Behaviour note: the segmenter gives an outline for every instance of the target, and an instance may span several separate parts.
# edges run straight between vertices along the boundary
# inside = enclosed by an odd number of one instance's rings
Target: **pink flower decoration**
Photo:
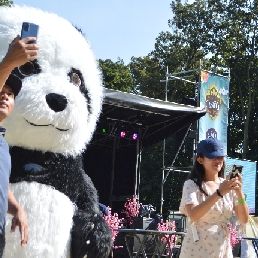
[[[163,220],[161,220],[161,223],[158,223],[158,230],[161,231],[175,231],[176,227],[175,226],[175,221],[171,222],[170,223],[167,219],[166,222],[163,222]],[[167,236],[161,239],[161,241],[165,243],[167,240],[168,238],[169,240],[169,244],[167,246],[171,251],[174,246],[177,239],[178,238],[174,235],[164,235]],[[168,253],[167,255],[169,255]]]
[[[118,218],[118,214],[116,213],[115,212],[113,216],[111,213],[111,209],[110,207],[106,207],[108,208],[108,215],[103,215],[103,217],[107,223],[110,228],[112,232],[112,240],[114,245],[115,238],[119,232],[114,230],[114,229],[118,229],[122,227],[123,225],[124,220]],[[111,248],[115,249],[119,248],[123,248],[123,246],[114,246]]]
[[[236,227],[232,228],[232,224],[230,223],[229,222],[227,226],[230,234],[230,243],[232,250],[233,250],[236,244],[242,240],[241,238],[237,237],[238,231]]]
[[[138,216],[140,207],[141,207],[142,203],[139,203],[137,199],[136,199],[134,195],[133,194],[132,198],[128,198],[126,203],[124,204],[125,210],[120,213],[125,213],[126,217],[126,220],[129,222],[130,226],[133,222],[133,218]]]

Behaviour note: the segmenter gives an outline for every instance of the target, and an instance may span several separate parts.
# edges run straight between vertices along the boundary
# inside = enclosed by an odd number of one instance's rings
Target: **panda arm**
[[[83,173],[81,180],[81,181],[79,184],[79,191],[76,202],[75,203],[78,209],[78,210],[85,211],[90,211],[93,213],[98,213],[100,212],[99,205],[99,200],[96,188],[94,186],[92,181],[88,175],[84,174]]]
[[[74,223],[72,233],[72,245],[71,247],[72,257],[81,258],[85,257],[86,254],[88,258],[103,258],[108,257],[112,243],[112,233],[109,227],[103,217],[102,213],[99,208],[99,204],[97,192],[93,184],[91,179],[84,173],[82,180],[82,185],[80,185],[80,192],[77,199],[76,204],[78,209],[73,219]]]

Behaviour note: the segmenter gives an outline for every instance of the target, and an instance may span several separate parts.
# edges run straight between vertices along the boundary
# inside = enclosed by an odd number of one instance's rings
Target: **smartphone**
[[[23,22],[21,32],[21,39],[28,37],[35,37],[37,38],[38,36],[39,26],[36,24],[28,22]],[[37,40],[33,41],[27,42],[30,43],[37,43]]]
[[[236,165],[234,164],[232,169],[232,173],[230,177],[230,179],[234,178],[235,177],[239,174],[243,174],[242,173],[243,166],[241,165]]]

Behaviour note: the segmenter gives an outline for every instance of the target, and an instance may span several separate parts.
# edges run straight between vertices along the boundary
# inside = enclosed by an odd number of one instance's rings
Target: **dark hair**
[[[201,192],[208,196],[208,195],[204,190],[202,187],[202,183],[204,178],[205,173],[203,165],[198,162],[197,159],[199,157],[203,158],[204,156],[204,155],[200,153],[201,154],[197,154],[196,159],[194,163],[193,167],[188,177],[188,179],[190,179],[194,181],[199,188]],[[218,173],[219,178],[220,177],[224,177],[225,166],[225,162],[223,162],[223,165],[221,169]]]

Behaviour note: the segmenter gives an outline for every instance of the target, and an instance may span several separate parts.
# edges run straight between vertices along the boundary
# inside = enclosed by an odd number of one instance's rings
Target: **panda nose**
[[[48,105],[52,110],[56,112],[60,112],[64,110],[66,107],[68,102],[65,96],[54,93],[50,93],[46,95],[46,101]]]

